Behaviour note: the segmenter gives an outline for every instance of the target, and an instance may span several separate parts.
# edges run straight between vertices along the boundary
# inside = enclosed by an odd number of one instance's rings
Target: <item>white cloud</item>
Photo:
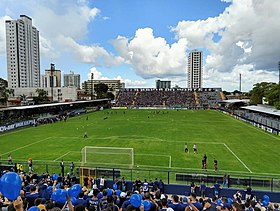
[[[3,54],[7,53],[6,52],[6,37],[5,22],[6,20],[10,20],[12,19],[8,16],[2,16],[4,17],[0,17],[0,55]]]
[[[60,37],[69,37],[73,40],[80,40],[86,37],[88,32],[87,28],[89,23],[100,13],[100,10],[96,8],[91,8],[87,6],[87,2],[78,2],[78,5],[70,1],[63,2],[59,1],[50,1],[49,4],[41,4],[39,3],[34,5],[33,16],[33,25],[40,31],[40,35],[41,53],[43,57],[52,58],[57,58],[62,52],[64,48],[60,42]],[[63,10],[59,10],[59,8],[63,7]]]
[[[92,73],[93,75],[93,79],[96,80],[109,80],[109,78],[107,77],[102,76],[102,73],[95,68],[97,67],[92,67],[89,71],[88,75],[87,73],[88,79],[89,81],[91,78]]]
[[[205,71],[209,73],[214,73],[213,77],[220,78],[222,82],[224,77],[230,76],[229,71],[234,79],[235,69],[241,69],[253,78],[246,79],[245,83],[248,84],[248,89],[252,88],[252,84],[265,79],[270,80],[274,80],[275,72],[277,69],[277,64],[280,58],[280,44],[279,40],[280,28],[279,22],[280,16],[279,10],[280,6],[280,1],[266,0],[221,0],[225,2],[231,2],[231,5],[225,9],[225,11],[218,16],[204,20],[192,21],[180,21],[173,30],[176,34],[177,39],[183,38],[187,40],[187,44],[188,48],[206,48],[210,52],[206,59]],[[216,32],[220,37],[219,41],[214,41],[213,37]],[[245,68],[250,66],[250,72]],[[222,84],[226,86],[227,83]],[[207,85],[207,77],[206,82]]]
[[[276,82],[277,82],[278,76],[277,72],[268,71],[264,70],[254,70],[254,69],[253,65],[249,64],[245,65],[237,65],[233,68],[231,72],[220,72],[216,69],[208,69],[204,74],[204,83],[205,87],[223,87],[225,90],[230,91],[239,90],[239,85],[240,75],[241,73],[241,87],[242,91],[247,91],[252,89],[252,85],[263,81]]]
[[[112,66],[113,65],[118,65],[122,63],[123,59],[120,57],[116,57],[112,54],[106,51],[103,47],[96,45],[89,46],[87,45],[81,45],[76,42],[72,39],[73,38],[60,36],[59,41],[60,45],[64,46],[64,51],[68,52],[68,51],[72,53],[78,61],[85,63],[93,64],[96,66],[103,64],[108,67]]]
[[[128,87],[141,87],[145,85],[146,83],[145,81],[135,80],[127,79],[123,79],[122,76],[118,76],[113,78],[104,77],[101,72],[96,69],[96,67],[92,67],[89,71],[88,75],[87,73],[88,79],[91,79],[91,75],[93,74],[93,78],[96,80],[119,80],[123,83],[125,83],[125,86]]]
[[[145,28],[143,29],[138,29],[136,32],[134,37],[130,40],[128,38],[120,36],[112,42],[114,46],[122,58],[123,57],[125,59],[126,63],[130,64],[134,69],[136,73],[145,79],[154,78],[158,78],[165,77],[171,75],[176,76],[185,74],[187,61],[186,60],[186,39],[181,39],[171,45],[168,44],[164,38],[160,37],[154,37],[152,28]]]

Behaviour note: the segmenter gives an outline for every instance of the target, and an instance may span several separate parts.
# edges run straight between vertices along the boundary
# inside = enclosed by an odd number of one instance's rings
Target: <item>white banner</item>
[[[4,125],[0,126],[0,133],[3,132],[12,130],[22,127],[30,125],[34,125],[36,121],[34,118],[33,120],[29,120],[13,123],[14,124]]]

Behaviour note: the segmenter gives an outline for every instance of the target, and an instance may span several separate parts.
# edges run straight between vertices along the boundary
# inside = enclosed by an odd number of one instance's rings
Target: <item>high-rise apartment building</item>
[[[55,65],[53,64],[51,64],[51,69],[46,69],[45,71],[45,75],[42,75],[41,78],[41,87],[61,87],[61,70],[59,70],[55,69]]]
[[[80,89],[80,74],[74,74],[74,72],[70,71],[70,74],[64,74],[64,87],[78,87],[76,88]]]
[[[192,88],[196,89],[197,88],[202,88],[203,66],[203,55],[202,51],[199,51],[195,50],[191,52],[190,52],[188,56],[188,74],[187,72],[188,78],[188,88]]]
[[[170,89],[171,87],[171,81],[166,81],[156,80],[156,89]]]
[[[32,24],[32,19],[25,15],[20,15],[20,19],[16,20],[6,20],[6,46],[7,56],[8,86],[9,88],[28,87],[40,87],[40,66],[39,43],[39,32]]]

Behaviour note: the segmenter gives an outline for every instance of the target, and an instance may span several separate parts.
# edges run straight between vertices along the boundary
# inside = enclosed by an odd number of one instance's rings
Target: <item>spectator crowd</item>
[[[155,89],[123,89],[118,92],[116,99],[116,107],[153,107],[155,106],[174,107],[195,108],[216,107],[218,106],[218,101],[221,100],[220,91],[219,89],[210,89],[200,90],[176,89],[161,90]]]
[[[68,174],[64,177],[55,174],[51,175],[47,173],[34,176],[35,173],[28,173],[20,172],[18,174],[21,181],[21,186],[19,195],[16,200],[10,200],[4,195],[0,193],[0,211],[21,211],[25,210],[34,211],[45,211],[49,210],[54,211],[62,210],[77,211],[173,211],[217,211],[221,210],[230,211],[241,211],[245,210],[256,211],[279,211],[278,204],[269,202],[269,197],[265,195],[262,200],[257,201],[256,197],[252,193],[252,189],[247,187],[246,195],[242,196],[239,190],[231,197],[220,196],[214,184],[213,188],[216,194],[211,198],[205,197],[205,185],[199,187],[202,195],[198,198],[195,191],[191,191],[187,196],[169,195],[165,194],[163,181],[158,179],[147,181],[145,178],[143,182],[138,177],[133,183],[132,188],[129,188],[123,176],[120,180],[114,179],[112,187],[108,187],[104,176],[97,180],[93,177],[90,182],[86,179],[83,180],[83,186],[79,185],[81,188],[75,197],[70,196],[70,192],[79,182],[77,178],[73,175]],[[61,201],[57,193],[68,191],[68,195]],[[2,193],[7,192],[7,190],[4,191],[2,186]]]

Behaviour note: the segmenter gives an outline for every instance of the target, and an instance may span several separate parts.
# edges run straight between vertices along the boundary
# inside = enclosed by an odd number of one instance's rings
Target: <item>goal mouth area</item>
[[[82,158],[82,163],[85,164],[98,164],[117,165],[121,165],[134,166],[134,148],[126,148],[110,147],[90,146],[86,146],[81,149]]]

